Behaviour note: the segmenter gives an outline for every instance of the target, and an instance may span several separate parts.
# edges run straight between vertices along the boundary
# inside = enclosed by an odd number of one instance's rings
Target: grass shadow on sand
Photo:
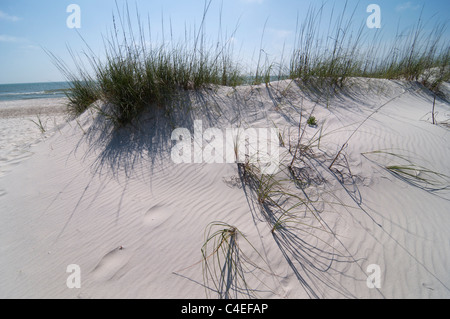
[[[194,128],[194,122],[199,115],[212,123],[220,114],[220,110],[204,107],[206,95],[212,93],[203,91],[181,91],[171,102],[170,108],[164,108],[150,107],[131,123],[118,129],[114,127],[106,116],[104,110],[108,108],[106,103],[84,112],[88,116],[89,126],[85,133],[78,143],[76,150],[83,149],[83,157],[94,156],[94,160],[91,169],[93,174],[109,174],[116,178],[119,172],[124,172],[126,177],[134,176],[148,178],[154,171],[155,167],[164,167],[155,164],[170,160],[170,150],[172,146],[172,132],[177,128],[181,127],[186,128],[192,132]]]
[[[241,183],[254,219],[266,222],[271,229],[272,238],[305,292],[311,298],[321,298],[327,293],[323,288],[333,291],[345,298],[354,298],[351,292],[340,283],[337,275],[342,273],[342,267],[355,261],[351,255],[340,252],[336,247],[340,244],[334,233],[320,216],[324,210],[324,205],[317,199],[305,196],[303,200],[287,191],[274,191],[262,200],[258,193],[261,188],[261,179],[255,178],[253,173],[249,173],[245,165],[239,165],[238,169]],[[317,182],[322,183],[316,177],[310,176],[309,181],[311,185]],[[295,185],[302,188],[301,193],[306,194],[306,183],[301,186]],[[291,179],[290,184],[296,184]],[[297,199],[301,201],[296,203]]]

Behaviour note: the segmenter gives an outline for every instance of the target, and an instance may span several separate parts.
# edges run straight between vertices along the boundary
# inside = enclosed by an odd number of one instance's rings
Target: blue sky
[[[102,54],[102,37],[113,27],[112,16],[117,7],[114,0],[0,0],[0,83],[17,83],[59,81],[64,79],[43,49],[44,48],[60,57],[70,65],[71,59],[68,53],[67,46],[77,53],[81,52],[86,48],[80,35],[96,53]],[[286,52],[293,45],[297,20],[297,15],[301,23],[310,5],[319,6],[322,2],[315,0],[213,0],[205,22],[208,35],[213,41],[217,39],[220,11],[222,23],[222,33],[230,36],[237,26],[237,31],[232,40],[237,54],[250,64],[256,59],[259,51],[261,37],[266,22],[262,47],[269,56],[274,59],[279,55],[284,44],[286,44]],[[382,31],[387,40],[396,33],[396,28],[405,29],[415,24],[424,5],[423,19],[429,22],[430,29],[437,21],[448,22],[450,4],[448,0],[411,1],[379,0],[348,0],[349,13],[355,8],[355,25],[359,26],[370,15],[365,11],[369,4],[377,4],[381,7]],[[150,18],[153,41],[161,40],[162,17],[164,17],[166,37],[170,34],[169,25],[172,24],[172,33],[175,39],[181,39],[184,35],[185,27],[191,28],[201,23],[205,0],[129,0],[128,5],[134,18],[136,6],[142,19]],[[70,4],[77,4],[81,9],[81,29],[71,29],[67,27],[66,21],[70,14],[65,11]],[[329,0],[325,2],[324,16],[334,8],[337,13],[343,8],[345,0]],[[125,0],[116,0],[120,9],[124,6]],[[368,33],[377,31],[369,28]]]

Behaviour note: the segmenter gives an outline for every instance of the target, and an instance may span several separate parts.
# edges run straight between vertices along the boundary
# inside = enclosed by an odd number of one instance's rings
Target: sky
[[[162,41],[163,25],[166,40],[172,34],[173,39],[183,39],[186,30],[197,28],[201,24],[206,0],[51,0],[0,0],[0,84],[63,81],[64,77],[56,67],[46,51],[50,52],[63,60],[72,68],[73,64],[68,48],[79,55],[85,52],[88,44],[90,49],[100,56],[104,50],[103,39],[113,28],[113,15],[128,5],[132,18],[138,12],[145,25],[150,21],[151,41],[155,43]],[[341,12],[346,1],[342,0],[319,1],[315,0],[212,0],[204,25],[208,39],[216,40],[220,30],[223,37],[232,42],[235,53],[245,62],[251,65],[257,59],[261,48],[268,57],[275,59],[281,55],[283,45],[287,53],[294,43],[297,21],[302,22],[310,6],[318,7],[324,3],[324,17],[332,11]],[[436,22],[449,23],[450,0],[408,0],[348,0],[347,13],[355,12],[354,17],[357,26],[365,22],[371,13],[366,11],[368,4],[378,4],[381,15],[381,29],[367,29],[368,33],[382,31],[387,40],[395,34],[397,29],[408,29],[416,23],[421,14],[426,26],[431,28]],[[79,20],[72,20],[74,11],[66,11],[71,4],[78,5],[80,11]],[[79,28],[70,28],[67,22],[69,17],[71,21],[80,21]],[[446,40],[450,39],[449,31],[446,31]],[[327,22],[324,18],[323,25],[327,28]]]

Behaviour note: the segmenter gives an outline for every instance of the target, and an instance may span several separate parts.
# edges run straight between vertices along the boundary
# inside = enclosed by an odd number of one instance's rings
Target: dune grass
[[[133,20],[127,5],[122,11],[117,7],[117,14],[113,16],[113,30],[103,38],[105,57],[101,59],[88,47],[82,58],[70,51],[75,64],[75,71],[70,69],[65,63],[50,53],[53,60],[71,84],[71,89],[67,92],[69,112],[75,115],[83,113],[93,102],[100,100],[111,107],[104,110],[116,127],[122,127],[137,118],[142,111],[154,108],[162,108],[170,114],[172,102],[182,90],[200,90],[211,85],[236,86],[247,83],[254,84],[269,83],[274,79],[293,79],[303,84],[336,89],[343,87],[350,77],[370,77],[419,81],[436,94],[440,94],[440,84],[450,80],[450,49],[444,38],[446,24],[437,24],[430,32],[426,23],[420,18],[415,26],[404,32],[398,32],[391,44],[384,44],[378,31],[370,40],[364,22],[355,28],[355,13],[358,7],[350,8],[346,1],[339,13],[333,8],[331,16],[325,16],[324,6],[310,8],[304,22],[297,21],[295,40],[292,52],[286,56],[284,50],[279,62],[262,48],[267,21],[264,26],[256,68],[254,75],[244,74],[244,67],[236,61],[231,40],[237,30],[229,37],[219,35],[218,40],[212,44],[207,40],[204,22],[212,0],[205,2],[202,22],[199,28],[189,32],[186,28],[183,42],[174,42],[172,34],[169,40],[156,45],[147,39],[152,37],[150,22],[145,26],[138,12]],[[136,21],[139,29],[133,30]]]
[[[317,121],[315,117],[316,116],[310,116],[307,121],[307,124],[313,127],[317,126]]]
[[[238,228],[223,222],[212,222],[208,226],[205,232],[205,240],[201,250],[204,282],[208,286],[211,282],[220,299],[241,298],[257,298],[256,290],[250,286],[247,277],[254,277],[261,285],[266,286],[257,276],[257,270],[262,271],[267,271],[250,259],[249,255],[252,254],[266,267],[267,263],[258,251]]]
[[[162,108],[170,114],[172,102],[181,91],[202,89],[210,85],[236,86],[243,83],[243,78],[240,73],[238,65],[232,58],[232,50],[230,42],[207,45],[203,21],[199,29],[188,34],[186,30],[184,43],[177,43],[171,42],[154,45],[147,41],[148,34],[144,31],[144,26],[138,13],[136,19],[140,29],[136,32],[132,29],[133,22],[127,5],[123,13],[118,9],[117,17],[113,16],[114,27],[110,34],[103,39],[106,57],[101,60],[88,47],[87,52],[82,59],[71,52],[77,70],[72,70],[60,59],[50,53],[55,63],[71,84],[71,89],[67,92],[69,110],[71,114],[79,115],[95,101],[100,100],[110,107],[103,110],[116,128],[124,126],[136,119],[142,111],[154,108]],[[204,20],[207,14],[211,1],[205,3]],[[90,66],[93,71],[89,72],[83,64]],[[149,21],[148,29],[151,30]]]
[[[330,180],[335,178],[327,168],[326,161],[331,159],[323,158],[317,152],[323,132],[310,127],[301,116],[295,143],[290,138],[288,143],[282,134],[278,136],[282,148],[279,172],[272,174],[266,174],[256,163],[249,161],[238,164],[238,170],[245,193],[248,197],[250,209],[255,214],[252,218],[265,222],[276,246],[304,290],[311,298],[321,298],[313,287],[315,281],[320,281],[334,288],[345,296],[345,291],[339,285],[328,271],[334,269],[338,264],[352,262],[351,257],[345,253],[345,247],[341,247],[338,239],[339,235],[328,224],[324,213],[346,209],[358,209],[358,207],[352,207],[336,194],[336,189],[328,189],[331,185]],[[307,135],[305,130],[311,130]]]
[[[324,205],[326,201],[322,199],[313,199],[308,196],[307,188],[311,185],[310,181],[303,181],[296,171],[299,166],[306,167],[309,160],[315,158],[314,149],[318,148],[322,137],[322,130],[317,130],[310,136],[306,138],[305,133],[310,123],[302,121],[303,117],[303,110],[300,116],[296,142],[292,146],[290,138],[289,143],[285,143],[283,135],[279,133],[278,138],[280,142],[280,147],[284,150],[279,161],[279,169],[278,173],[272,174],[266,174],[257,161],[251,161],[247,158],[247,162],[238,164],[238,169],[242,182],[249,188],[250,193],[254,194],[257,206],[268,223],[273,233],[287,225],[300,225],[304,227],[303,231],[314,229],[320,230],[328,232],[322,223],[319,213],[314,204],[320,203]],[[316,172],[317,182],[324,179],[317,170]]]
[[[40,131],[41,133],[45,133],[46,131],[44,124],[42,123],[41,116],[39,113],[36,120],[30,119],[30,121],[36,125]]]
[[[243,74],[241,66],[234,59],[231,41],[218,42],[212,46],[206,39],[204,24],[192,32],[186,32],[183,42],[164,42],[158,45],[150,45],[143,24],[137,12],[138,32],[132,29],[132,19],[127,6],[124,13],[113,17],[114,27],[108,36],[104,38],[105,58],[100,60],[89,48],[84,58],[92,71],[83,66],[82,59],[71,52],[76,65],[76,71],[70,70],[64,62],[50,54],[73,87],[67,92],[69,112],[74,115],[80,115],[96,101],[102,101],[105,107],[96,109],[109,119],[115,129],[126,126],[138,118],[142,112],[157,109],[170,116],[175,103],[181,92],[202,90],[212,85],[236,86],[246,83],[257,85],[264,83],[268,85],[274,77],[278,80],[288,78],[302,84],[337,89],[342,88],[350,77],[369,77],[418,81],[434,92],[439,92],[440,84],[449,80],[450,56],[448,45],[443,39],[445,25],[438,25],[427,34],[422,20],[406,34],[398,34],[393,44],[382,47],[377,36],[370,42],[364,33],[365,25],[353,29],[356,7],[347,19],[343,18],[349,9],[346,2],[341,13],[336,16],[324,17],[323,6],[318,9],[311,8],[304,22],[298,23],[293,52],[286,58],[282,56],[280,62],[269,60],[268,55],[262,48],[264,30],[261,39],[261,46],[254,75]],[[288,246],[305,234],[322,241],[316,230],[332,237],[336,236],[323,222],[318,206],[345,207],[344,203],[327,201],[319,195],[313,200],[307,190],[311,181],[301,179],[300,169],[308,169],[308,162],[314,161],[318,167],[321,163],[314,157],[313,148],[320,148],[323,126],[307,141],[302,140],[307,126],[318,124],[311,111],[304,124],[301,111],[297,143],[293,146],[285,142],[283,136],[279,135],[280,144],[288,150],[289,158],[278,176],[263,174],[256,165],[249,162],[237,164],[242,179],[255,196],[257,206],[266,220],[275,239],[288,238],[283,244]],[[247,257],[241,244],[260,255],[238,228],[222,222],[214,222],[208,226],[202,248],[203,274],[206,287],[212,283],[220,298],[230,298],[238,296],[256,297],[255,290],[251,288],[246,277],[253,273],[249,269],[263,269]],[[442,175],[415,165],[386,165],[387,170],[405,180],[425,186],[435,186],[434,179]],[[362,122],[350,136],[335,157],[329,159],[332,163],[314,171],[319,180],[335,166],[344,148],[358,129],[390,100],[378,108]],[[328,33],[319,33],[326,20],[329,24]],[[205,2],[203,21],[207,15],[211,0]],[[236,159],[239,154],[237,140],[234,146]],[[326,247],[333,251],[337,247]]]
[[[407,156],[398,154],[391,151],[379,150],[361,154],[366,157],[371,156],[373,161],[397,178],[408,184],[430,192],[435,192],[450,189],[450,177],[426,167],[416,164]],[[392,163],[388,164],[382,164],[388,161]]]
[[[344,85],[349,77],[362,77],[396,79],[401,79],[409,81],[419,81],[434,92],[439,92],[440,84],[450,80],[450,56],[449,45],[445,40],[446,24],[437,24],[430,30],[421,17],[417,21],[416,25],[406,31],[398,32],[392,41],[383,43],[381,31],[377,31],[374,36],[369,38],[365,21],[355,28],[355,13],[357,6],[351,10],[345,1],[341,14],[336,15],[334,9],[330,17],[324,16],[324,5],[316,9],[311,6],[305,19],[302,24],[298,24],[295,45],[285,72],[290,79],[300,79],[302,83],[339,88]],[[319,32],[324,26],[328,26],[328,33]]]

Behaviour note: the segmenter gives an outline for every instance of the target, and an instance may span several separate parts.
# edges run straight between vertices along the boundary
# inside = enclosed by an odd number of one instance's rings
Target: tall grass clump
[[[427,33],[423,20],[420,17],[417,23],[413,28],[403,33],[397,34],[393,45],[387,48],[387,52],[381,55],[383,61],[376,65],[366,71],[367,75],[374,77],[381,77],[391,79],[402,79],[410,81],[419,81],[432,90],[436,91],[441,83],[449,80],[449,45],[442,40],[446,30],[446,25],[442,24],[437,24]]]
[[[334,7],[330,17],[324,15],[324,4],[318,9],[311,7],[308,12],[306,19],[301,23],[297,23],[296,39],[293,51],[290,58],[288,69],[290,78],[300,80],[305,84],[324,85],[336,88],[343,87],[349,77],[362,77],[396,79],[411,81],[419,81],[434,92],[438,92],[440,84],[449,80],[450,71],[449,60],[450,53],[448,44],[445,40],[446,24],[437,24],[430,29],[420,16],[415,26],[402,32],[398,32],[391,40],[387,41],[382,36],[383,28],[369,35],[365,20],[355,27],[355,14],[357,6],[350,11],[345,1],[341,14],[335,15]]]
[[[61,59],[49,51],[45,51],[51,58],[56,66],[69,83],[69,89],[64,91],[65,94],[68,100],[67,105],[67,110],[70,115],[76,117],[83,113],[88,107],[101,98],[99,87],[97,82],[84,66],[82,60],[79,55],[77,55],[69,48],[68,50],[75,65],[75,71],[71,70],[69,66]]]
[[[156,44],[146,39],[151,34],[150,21],[147,32],[144,31],[144,26],[138,12],[136,18],[138,29],[137,33],[133,28],[134,19],[131,18],[128,6],[122,11],[117,8],[118,14],[113,16],[113,29],[103,40],[105,50],[105,58],[99,59],[89,47],[84,57],[93,71],[89,72],[75,58],[77,72],[73,72],[60,59],[53,57],[57,65],[72,85],[71,89],[68,93],[69,107],[75,114],[80,114],[91,104],[97,100],[101,100],[106,106],[101,112],[114,123],[114,127],[121,127],[130,123],[144,110],[163,109],[166,114],[170,113],[173,102],[182,91],[203,89],[209,85],[215,85],[236,86],[243,82],[238,65],[233,62],[231,41],[208,46],[205,34],[204,23],[208,10],[212,0],[206,3],[200,28],[190,33],[186,31],[184,41],[180,44],[175,43],[171,35],[171,41]]]
[[[117,6],[117,13],[113,17],[113,28],[103,40],[105,54],[101,59],[89,48],[82,59],[74,59],[76,72],[71,71],[63,62],[52,55],[57,65],[72,85],[68,94],[70,112],[76,115],[81,113],[95,101],[100,100],[110,107],[102,111],[119,127],[131,122],[145,109],[163,109],[166,114],[171,112],[172,102],[184,91],[200,90],[210,85],[237,86],[243,84],[266,84],[275,79],[290,79],[295,80],[328,95],[330,87],[335,90],[344,86],[350,77],[367,77],[419,81],[433,92],[439,95],[441,84],[450,80],[450,50],[446,36],[446,24],[436,24],[431,30],[421,15],[415,26],[397,33],[391,40],[383,37],[384,28],[376,31],[367,28],[365,20],[356,21],[358,6],[351,9],[346,1],[339,12],[333,5],[330,15],[325,13],[324,4],[317,8],[310,7],[304,20],[297,23],[292,52],[285,55],[285,45],[280,58],[274,57],[263,49],[263,42],[267,21],[264,26],[257,62],[249,68],[256,67],[256,72],[251,75],[242,73],[243,66],[237,63],[233,51],[233,40],[236,30],[229,36],[223,35],[220,27],[217,41],[211,41],[206,35],[205,22],[212,0],[206,0],[201,23],[198,28],[186,29],[181,41],[175,41],[170,24],[170,38],[166,41],[163,21],[162,41],[152,41],[150,20],[146,29],[137,9],[136,18],[132,19],[127,5],[121,10]]]
[[[293,52],[291,56],[289,68],[289,77],[293,79],[300,79],[306,83],[320,81],[319,84],[329,84],[342,86],[346,78],[350,76],[355,75],[360,67],[361,61],[354,58],[359,52],[362,39],[364,25],[362,25],[354,32],[351,28],[354,20],[355,8],[347,20],[344,20],[347,9],[347,1],[343,8],[341,15],[335,18],[333,9],[330,17],[324,17],[329,20],[328,34],[323,34],[321,30],[324,24],[322,20],[324,18],[323,5],[317,10],[311,7],[308,11],[307,16],[302,24],[297,23],[296,40]],[[331,33],[331,29],[336,31]]]
[[[65,94],[69,101],[68,106],[69,111],[72,115],[77,116],[81,114],[91,105],[98,100],[100,96],[99,91],[97,85],[94,81],[86,79],[84,80],[75,79],[70,82],[72,87]]]

